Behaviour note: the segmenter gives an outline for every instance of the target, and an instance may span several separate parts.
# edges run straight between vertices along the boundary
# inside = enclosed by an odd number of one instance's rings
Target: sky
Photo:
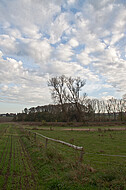
[[[21,112],[25,107],[29,108],[33,106],[52,104],[50,90],[46,83],[51,77],[63,75],[75,77],[79,77],[86,80],[86,84],[83,90],[91,98],[107,99],[112,97],[117,98],[121,98],[126,92],[126,0],[44,0],[0,0],[0,113],[14,113]]]

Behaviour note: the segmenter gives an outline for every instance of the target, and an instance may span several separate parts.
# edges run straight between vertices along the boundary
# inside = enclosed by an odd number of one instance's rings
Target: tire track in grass
[[[5,144],[5,145],[2,152],[0,159],[0,165],[4,156],[5,151],[6,153],[6,149],[7,149],[9,144],[8,143],[9,139],[9,135],[6,140],[6,144],[3,142],[1,142]]]
[[[28,154],[28,153],[25,148],[20,138],[20,142],[23,153],[25,160],[25,164],[23,165],[26,165],[28,171],[27,172],[29,171],[28,180],[29,189],[30,188],[35,189],[36,187],[36,180],[34,175],[35,171],[35,170],[32,165],[32,163]]]
[[[31,182],[31,180],[30,173],[31,175],[29,168],[28,167],[27,160],[25,156],[24,151],[21,144],[20,137],[19,139],[20,149],[21,157],[20,155],[23,168],[22,166],[23,171],[22,169],[22,171],[24,176],[23,181],[24,181],[23,186],[24,184],[25,189],[31,189],[31,184],[30,186]]]
[[[17,143],[18,149],[17,156],[19,163],[19,167],[20,165],[19,169],[20,173],[19,178],[19,185],[20,189],[23,189],[24,185],[23,187],[24,184],[22,184],[22,176],[24,176],[24,170],[22,166],[22,162],[21,149],[19,139],[19,137]],[[25,175],[26,175],[26,174],[25,173]]]
[[[17,159],[17,155],[16,154],[18,150],[17,145],[17,140],[18,142],[17,138],[19,137],[13,136],[13,163],[12,161],[13,167],[12,182],[12,189],[16,189],[14,188],[19,189],[18,187],[19,179],[18,181],[19,177],[19,174],[17,174],[21,172],[17,172],[16,169],[17,167],[16,166],[20,167],[19,166],[18,160],[20,159]]]
[[[0,161],[0,164],[2,164],[2,169],[1,167],[0,174],[4,175],[3,174],[3,172],[5,165],[5,164],[7,160],[7,156],[9,148],[9,146],[10,136],[8,136],[7,142],[5,148],[6,149],[3,149],[2,157]]]
[[[35,190],[36,188],[36,184],[37,184],[35,175],[33,175],[38,173],[36,172],[34,167],[33,167],[31,159],[27,151],[26,150],[26,149],[23,142],[21,138],[21,135],[19,139],[22,151],[22,155],[23,154],[25,159],[24,160],[25,165],[27,169],[27,171],[26,169],[27,175],[28,179],[27,177],[28,183],[27,181],[28,185],[26,186],[30,186],[27,188],[30,189],[28,188]]]
[[[33,175],[33,173],[36,174],[37,174],[37,172],[32,164],[32,161],[30,156],[27,150],[26,149],[24,144],[20,138],[21,145],[23,149],[25,156],[26,156],[28,165],[30,170]],[[35,182],[36,180],[34,175],[32,176],[34,180]]]
[[[0,139],[1,141],[6,132],[8,128],[8,127],[4,129],[5,130],[0,131]]]
[[[18,179],[17,182],[18,180],[17,186],[18,188],[16,189],[23,189],[22,181],[22,177],[24,174],[22,171],[21,159],[21,155],[20,151],[21,151],[19,142],[19,138],[18,136],[17,140],[16,144],[17,143],[16,149],[17,153],[16,151],[17,158],[16,156],[17,159],[17,162],[16,163],[18,167],[19,171],[18,169]]]
[[[11,137],[7,136],[6,136],[3,141],[2,146],[1,145],[2,152],[0,160],[0,189],[1,189],[4,183],[4,179],[5,181],[3,171],[4,167],[7,154],[9,145],[9,138]]]
[[[18,150],[17,155],[19,163],[19,167],[20,165],[19,170],[20,171],[19,178],[19,188],[21,189],[25,189],[23,188],[27,189],[26,188],[27,183],[24,183],[25,179],[27,182],[27,175],[26,170],[23,159],[24,159],[22,153],[22,151],[19,139],[18,137],[18,144],[17,142]]]
[[[24,184],[23,183],[23,179],[24,175],[27,175],[24,172],[24,168],[22,167],[22,163],[21,150],[22,152],[19,140],[19,136],[17,132],[17,129],[16,128],[12,128],[11,127],[10,132],[13,133],[13,139],[14,139],[13,141],[14,151],[12,155],[13,159],[12,166],[13,164],[12,171],[13,175],[12,176],[12,187],[13,187],[12,189],[26,189]]]
[[[15,139],[15,146],[13,158],[14,167],[13,168],[13,176],[12,174],[13,178],[12,186],[13,188],[11,189],[15,189],[16,188],[17,190],[22,189],[20,190],[26,189],[25,184],[23,182],[24,178],[26,178],[26,172],[23,171],[25,171],[23,166],[22,161],[23,158],[21,152],[22,152],[19,140],[19,137],[18,136],[14,137]]]
[[[12,155],[12,136],[11,134],[10,141],[10,149],[8,162],[7,166],[7,170],[5,176],[5,180],[4,184],[2,188],[4,190],[8,188],[6,188],[7,186],[8,178],[10,174],[10,170]]]
[[[13,141],[11,136],[11,143],[10,147],[9,158],[7,166],[7,170],[4,176],[5,176],[5,181],[2,189],[4,189],[4,190],[8,188],[8,184],[9,186],[9,188],[13,189],[17,188],[15,189],[23,189],[26,187],[22,188],[22,177],[24,174],[24,172],[22,172],[22,169],[20,153],[21,149],[20,151],[19,139],[18,139],[13,136]],[[17,166],[18,171],[16,173],[15,169],[16,161],[18,168]],[[16,158],[15,150],[16,150],[17,152],[17,156]],[[12,150],[14,147],[14,153]],[[16,145],[16,149],[15,149],[15,145]],[[15,142],[14,140],[15,138]]]
[[[13,169],[12,180],[12,186],[14,190],[16,182],[15,179],[15,149],[16,143],[14,135],[13,137],[13,148],[12,146],[13,150],[13,158],[12,163],[14,170]],[[16,188],[17,190],[17,187]]]

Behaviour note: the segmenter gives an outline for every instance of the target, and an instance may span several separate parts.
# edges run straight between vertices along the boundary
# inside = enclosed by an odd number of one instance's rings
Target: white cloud
[[[0,76],[0,81],[2,81],[2,83],[0,87],[0,98],[4,97],[7,100],[5,101],[19,102],[26,103],[24,102],[30,103],[32,98],[32,102],[35,104],[41,102],[41,103],[48,102],[48,100],[50,97],[49,93],[48,88],[45,84],[46,84],[48,79],[48,75],[41,75],[40,77],[39,73],[34,73],[29,71],[31,70],[27,70],[23,68],[23,64],[21,61],[17,61],[11,58],[7,58],[6,60],[3,59],[2,54],[1,52],[0,63],[0,71],[1,69]],[[45,95],[46,93],[46,97]]]
[[[119,41],[124,37],[124,33],[116,33],[118,34],[113,34],[112,38],[111,39],[110,45],[113,45]]]
[[[37,63],[38,64],[41,66],[43,66],[43,64],[46,64],[46,61],[47,63],[51,55],[51,51],[52,51],[51,47],[48,41],[49,40],[43,39],[45,40],[33,40],[27,44],[28,48],[27,51],[28,55],[31,55]]]
[[[41,32],[40,34],[39,32],[39,28],[35,25],[32,24],[27,27],[28,26],[26,26],[22,28],[22,31],[25,36],[25,37],[33,39],[37,39],[36,40],[41,38],[42,36]]]
[[[103,84],[102,87],[107,88],[112,88],[112,85],[108,84]]]
[[[72,4],[75,3],[75,0],[68,0],[68,4]]]
[[[69,42],[70,46],[75,47],[79,45],[78,41],[74,38],[72,38]]]
[[[57,17],[54,22],[51,23],[50,32],[49,30],[50,34],[49,32],[50,36],[50,41],[52,44],[56,44],[55,43],[60,41],[61,39],[61,37],[64,31],[65,32],[69,27],[69,26],[67,22],[67,16],[69,16],[65,13],[62,13],[58,16]]]
[[[77,54],[77,58],[79,61],[80,62],[84,65],[89,65],[92,60],[86,51],[84,51],[78,55]]]
[[[3,92],[7,92],[8,88],[8,86],[7,85],[3,85],[1,88],[1,89]]]
[[[88,0],[84,1],[76,0],[71,0],[67,1],[63,0],[47,0],[49,1],[41,0],[5,0],[0,2],[0,67],[0,97],[6,101],[32,102],[36,102],[36,104],[40,102],[48,102],[49,97],[48,87],[46,86],[48,78],[55,75],[65,74],[69,76],[79,76],[86,79],[88,81],[87,90],[91,96],[98,90],[105,89],[105,93],[110,88],[116,89],[117,94],[126,93],[126,76],[126,46],[125,42],[126,38],[126,8],[125,3],[117,0]],[[44,93],[46,90],[47,96]],[[109,90],[107,95],[109,97]]]
[[[11,51],[11,52],[15,52],[16,50],[16,42],[14,37],[10,37],[9,35],[3,35],[5,34],[1,35],[0,36],[0,47],[7,53]]]
[[[60,9],[61,2],[60,0],[58,1],[54,0],[52,3],[52,0],[45,1],[45,0],[42,1],[38,0],[28,0],[30,1],[24,0],[15,0],[11,1],[7,0],[3,3],[1,1],[0,6],[0,17],[2,21],[7,21],[15,26],[22,28],[22,26],[25,27],[27,27],[33,23],[39,25],[42,30],[44,30],[48,24],[49,26],[52,21],[53,17],[54,16],[61,11],[61,7]]]
[[[73,51],[70,45],[66,44],[60,44],[56,49],[54,53],[54,56],[56,56],[56,58],[62,61],[67,61],[65,60],[70,61],[73,54]]]

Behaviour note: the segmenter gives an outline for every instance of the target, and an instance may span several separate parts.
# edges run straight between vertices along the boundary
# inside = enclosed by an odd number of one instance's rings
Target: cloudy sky
[[[0,113],[13,112],[20,112],[26,107],[48,104],[51,103],[50,92],[47,86],[47,82],[50,77],[64,74],[67,76],[79,76],[87,80],[84,90],[88,95],[89,97],[106,98],[112,97],[121,98],[126,92],[126,0],[41,0],[0,0]]]

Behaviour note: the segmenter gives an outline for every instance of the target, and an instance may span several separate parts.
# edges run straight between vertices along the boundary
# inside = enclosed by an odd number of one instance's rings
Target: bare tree
[[[65,97],[64,99],[65,87],[66,77],[63,75],[58,77],[54,77],[50,79],[49,78],[48,85],[49,87],[53,87],[51,90],[51,94],[52,98],[56,104],[57,103],[58,103],[62,105],[63,104],[66,102]]]
[[[65,106],[66,103],[74,104],[74,106],[76,109],[77,117],[78,121],[80,121],[82,117],[82,107],[84,107],[84,100],[86,96],[86,93],[83,94],[83,96],[80,96],[80,92],[81,90],[84,86],[86,82],[85,81],[85,80],[80,79],[80,77],[75,78],[69,77],[67,77],[63,75],[58,77],[54,77],[50,79],[49,78],[48,85],[50,87],[52,87],[51,92],[52,99],[53,99],[55,103],[60,104],[61,104],[63,113],[66,113]]]
[[[110,99],[111,103],[111,108],[113,115],[113,119],[116,120],[116,117],[117,113],[116,115],[117,109],[117,99],[113,98]]]
[[[66,89],[65,85],[66,81],[66,77],[63,75],[58,77],[54,77],[50,79],[49,78],[48,85],[49,87],[53,87],[51,89],[51,96],[54,102],[54,103],[59,104],[61,105],[62,109],[62,113],[64,113],[64,116],[66,120],[67,118],[66,119],[67,115],[65,110],[65,106],[64,106],[66,102],[65,93],[66,93]]]
[[[124,99],[120,99],[119,101],[118,99],[117,109],[119,113],[119,118],[122,122],[123,121],[123,117],[125,110],[125,100]]]
[[[86,93],[85,93],[81,96],[80,97],[80,92],[82,88],[83,88],[86,83],[86,81],[81,79],[80,77],[75,78],[69,77],[68,79],[67,77],[66,83],[67,89],[65,95],[66,100],[71,103],[75,105],[78,121],[82,120],[82,112],[84,117],[85,108],[84,103],[84,102],[86,95]]]
[[[105,119],[106,106],[105,101],[103,100],[101,100],[101,112],[102,116],[101,119],[105,121],[106,117]]]

